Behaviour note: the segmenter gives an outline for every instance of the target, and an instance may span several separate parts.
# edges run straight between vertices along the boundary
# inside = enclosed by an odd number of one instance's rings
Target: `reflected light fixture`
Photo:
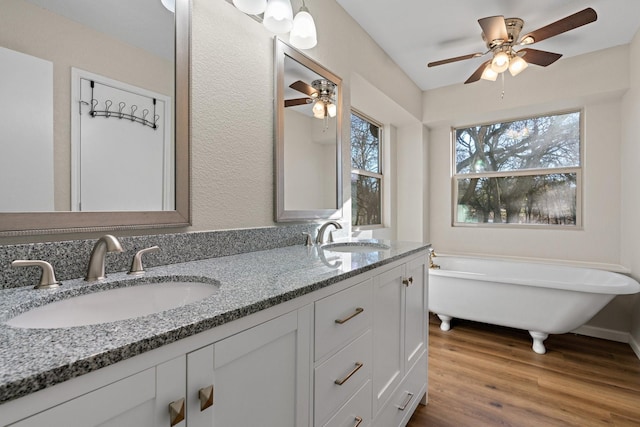
[[[247,14],[253,15],[257,15],[261,14],[265,11],[267,4],[267,0],[233,0],[234,6],[241,11]]]
[[[173,13],[175,13],[175,0],[161,0],[162,5],[168,10]]]
[[[314,20],[306,6],[304,0],[303,0],[303,4],[293,21],[293,26],[290,35],[290,43],[295,47],[299,49],[310,49],[317,45],[317,34]]]
[[[291,4],[289,0],[268,0],[263,18],[263,25],[270,31],[277,34],[282,34],[291,31],[293,24],[293,14]]]
[[[314,80],[311,85],[317,92],[316,99],[312,108],[313,113],[315,118],[321,119],[325,119],[328,117],[334,118],[337,113],[337,108],[334,99],[335,87],[337,86],[332,82],[325,79]]]

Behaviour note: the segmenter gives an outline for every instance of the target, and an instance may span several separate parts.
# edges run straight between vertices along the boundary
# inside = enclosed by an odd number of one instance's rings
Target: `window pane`
[[[351,180],[352,214],[352,225],[376,225],[381,224],[381,180],[378,178],[365,176],[356,174],[352,174]]]
[[[352,169],[359,169],[381,174],[380,161],[380,128],[355,114],[351,113],[351,157]]]
[[[461,174],[532,169],[575,167],[580,166],[580,112],[566,114],[538,117],[523,120],[455,129],[456,147],[456,173]]]
[[[458,192],[457,223],[497,223],[576,225],[576,173],[560,174],[539,175],[497,178],[467,178],[458,180]]]

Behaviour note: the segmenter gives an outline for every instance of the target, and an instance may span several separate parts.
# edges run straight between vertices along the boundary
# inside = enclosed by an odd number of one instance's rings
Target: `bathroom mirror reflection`
[[[61,232],[83,229],[185,225],[189,222],[188,152],[189,18],[190,0],[177,0],[167,8],[161,0],[142,0],[124,3],[118,0],[87,2],[83,0],[3,0],[0,22],[0,56],[5,71],[0,89],[3,101],[0,119],[0,234],[34,234],[54,229]]]
[[[276,96],[276,176],[277,180],[276,203],[276,221],[286,221],[328,219],[339,219],[342,215],[341,170],[341,79],[316,62],[277,38],[275,42]]]

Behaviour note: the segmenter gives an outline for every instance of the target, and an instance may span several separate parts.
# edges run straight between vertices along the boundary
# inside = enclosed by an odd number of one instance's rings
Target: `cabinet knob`
[[[214,389],[213,385],[203,388],[199,389],[200,410],[203,411],[213,405]]]
[[[171,427],[175,426],[179,423],[185,419],[185,398],[180,399],[175,401],[169,404],[170,424]]]
[[[412,276],[410,277],[402,280],[402,282],[403,284],[408,287],[409,286],[413,283],[413,278]]]

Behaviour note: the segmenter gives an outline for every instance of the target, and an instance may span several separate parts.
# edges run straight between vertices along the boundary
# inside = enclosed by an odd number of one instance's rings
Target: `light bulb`
[[[293,26],[290,35],[290,43],[295,47],[301,49],[310,49],[317,45],[317,35],[315,23],[313,18],[304,6],[296,15],[293,21]]]
[[[267,0],[233,0],[234,6],[241,11],[247,14],[254,15],[258,15],[264,12],[266,8],[267,4]]]
[[[312,109],[315,118],[317,118],[321,119],[325,117],[325,107],[324,103],[320,100],[316,101]]]
[[[492,69],[491,64],[487,64],[481,76],[481,79],[492,81],[494,81],[497,79],[498,73],[497,73]]]
[[[337,113],[337,108],[335,104],[331,103],[329,103],[327,107],[327,109],[329,117],[335,117]]]
[[[504,52],[498,52],[493,58],[491,62],[491,68],[497,73],[501,73],[507,70],[509,66],[509,56]]]
[[[268,0],[265,12],[264,11],[263,25],[270,31],[277,34],[289,32],[293,25],[293,14],[290,1],[288,0]]]
[[[509,66],[509,71],[512,76],[516,76],[517,75],[521,72],[528,67],[528,64],[522,57],[516,56],[511,59]]]

